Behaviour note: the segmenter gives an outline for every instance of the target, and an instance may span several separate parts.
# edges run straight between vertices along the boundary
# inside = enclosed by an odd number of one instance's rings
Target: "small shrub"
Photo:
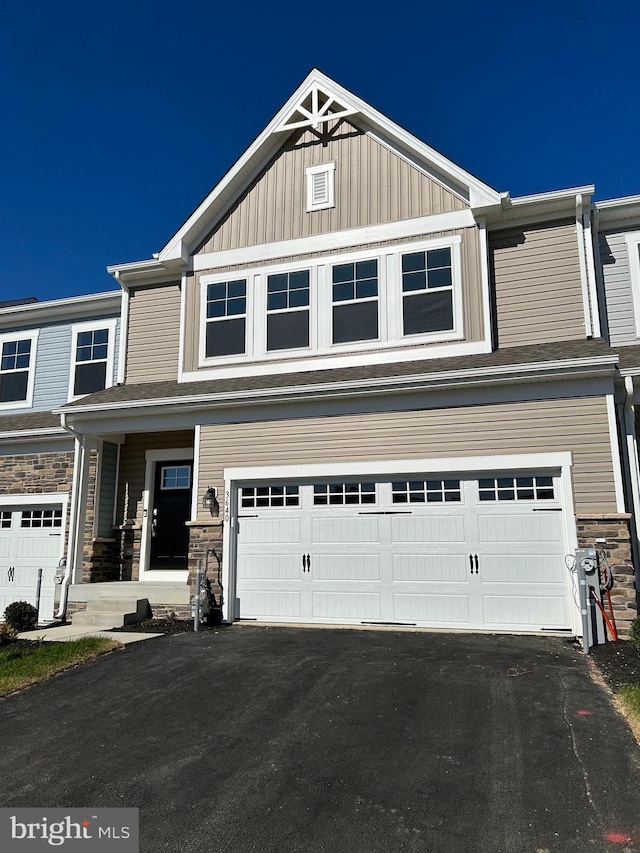
[[[0,646],[9,644],[17,639],[17,633],[10,625],[5,622],[0,623]]]
[[[637,651],[640,653],[640,616],[637,616],[633,621],[631,627],[630,637],[630,641]]]
[[[36,607],[25,601],[17,601],[10,604],[5,610],[5,617],[7,624],[18,632],[26,631],[36,629],[38,614]]]

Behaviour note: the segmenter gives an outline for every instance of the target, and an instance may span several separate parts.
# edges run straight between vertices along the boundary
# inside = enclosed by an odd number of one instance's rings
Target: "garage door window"
[[[554,500],[555,496],[552,477],[544,475],[538,476],[508,477],[487,478],[479,480],[479,501],[493,501]]]
[[[418,481],[398,481],[392,483],[392,495],[393,503],[428,503],[461,502],[461,494],[460,480],[420,480]]]
[[[21,528],[60,528],[62,525],[62,509],[50,509],[44,510],[40,510],[31,510],[22,512],[21,523]]]
[[[240,499],[241,507],[246,508],[298,507],[300,505],[299,494],[299,487],[292,485],[282,485],[278,486],[252,486],[240,488]]]
[[[371,504],[376,504],[376,495],[375,482],[358,482],[354,483],[314,484],[314,506],[329,506]]]
[[[12,513],[9,511],[0,511],[0,529],[7,529],[11,528],[11,523]]]

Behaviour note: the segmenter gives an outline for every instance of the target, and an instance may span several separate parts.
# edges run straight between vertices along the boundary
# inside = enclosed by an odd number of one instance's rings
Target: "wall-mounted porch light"
[[[202,501],[203,508],[209,510],[212,517],[216,517],[219,516],[220,508],[217,497],[217,490],[215,487],[209,486],[206,492],[204,493]]]

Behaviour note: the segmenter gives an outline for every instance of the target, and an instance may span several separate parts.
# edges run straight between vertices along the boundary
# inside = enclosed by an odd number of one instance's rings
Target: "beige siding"
[[[533,401],[447,409],[286,420],[202,427],[200,447],[200,482],[222,486],[223,467],[276,465],[420,458],[433,458],[566,451],[573,452],[573,483],[577,512],[616,512],[616,504],[606,405],[604,397]]]
[[[134,519],[141,526],[143,518],[143,495],[145,484],[145,454],[147,450],[170,449],[194,446],[194,432],[190,431],[169,432],[153,434],[129,434],[121,448],[120,465],[118,477],[118,487],[116,525],[122,525],[125,519]]]
[[[180,318],[180,286],[178,282],[166,285],[131,291],[127,354],[126,383],[139,383],[177,379],[178,373],[179,332]]]
[[[304,130],[292,136],[210,236],[205,239],[198,251],[209,252],[232,249],[428,215],[466,209],[469,205],[405,160],[345,120],[321,139],[313,130]],[[335,207],[328,210],[306,212],[305,167],[336,161],[335,188]]]
[[[499,346],[513,346],[583,338],[585,334],[582,291],[576,227],[574,221],[552,226],[521,228],[490,234],[490,242]]]
[[[462,237],[461,257],[462,261],[464,323],[466,341],[478,341],[484,338],[480,247],[480,236],[477,228],[469,228],[416,236],[412,241],[435,239],[457,235]],[[204,270],[191,275],[188,279],[186,299],[184,371],[193,371],[197,369],[198,363],[199,322],[200,304],[199,281],[202,276],[227,272],[234,273],[264,267],[264,262],[253,262],[243,265],[236,265]],[[296,255],[272,260],[271,265],[300,261],[301,266],[308,261],[325,257],[337,257],[335,250]],[[380,253],[386,247],[401,245],[404,241],[401,238],[349,248],[342,250],[345,254],[350,251],[371,250],[373,256]],[[419,346],[424,349],[424,344]]]

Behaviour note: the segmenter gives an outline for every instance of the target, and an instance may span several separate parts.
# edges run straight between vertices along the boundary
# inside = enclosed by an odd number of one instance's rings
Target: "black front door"
[[[156,463],[154,481],[153,504],[151,526],[150,570],[169,569],[187,569],[189,535],[186,523],[190,517],[192,474],[192,461],[164,461]]]

